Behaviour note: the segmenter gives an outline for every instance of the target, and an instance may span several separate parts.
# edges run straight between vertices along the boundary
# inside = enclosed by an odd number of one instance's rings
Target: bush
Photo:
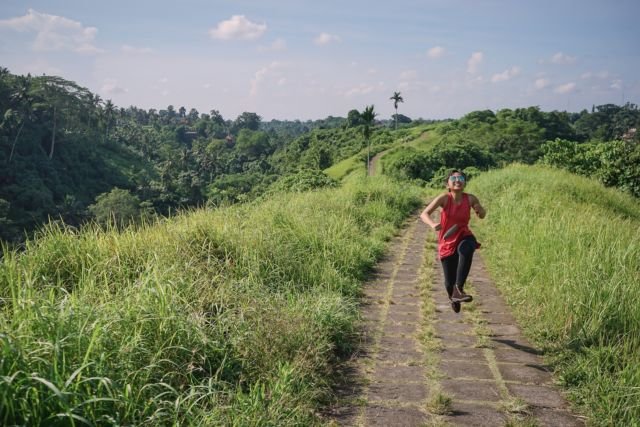
[[[89,210],[94,219],[99,223],[105,225],[111,223],[117,226],[124,226],[138,219],[140,215],[140,202],[138,198],[126,190],[115,188],[108,193],[104,193],[97,196],[95,204],[89,206]]]
[[[336,187],[339,183],[328,176],[322,171],[313,169],[303,169],[295,174],[286,176],[275,182],[269,189],[276,192],[285,191],[302,192],[327,187]]]
[[[586,176],[595,177],[605,185],[618,188],[640,198],[640,144],[629,142],[617,141],[598,143],[578,143],[561,139],[546,142],[542,147],[544,154],[539,163],[567,170],[571,172]]]

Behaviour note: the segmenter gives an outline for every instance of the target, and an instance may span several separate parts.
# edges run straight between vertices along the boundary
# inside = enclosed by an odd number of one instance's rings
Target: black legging
[[[454,285],[458,286],[460,290],[463,290],[465,282],[469,273],[471,266],[474,252],[476,248],[476,240],[474,236],[467,236],[461,240],[457,247],[456,252],[448,257],[441,259],[444,273],[445,285],[449,298],[452,294]]]

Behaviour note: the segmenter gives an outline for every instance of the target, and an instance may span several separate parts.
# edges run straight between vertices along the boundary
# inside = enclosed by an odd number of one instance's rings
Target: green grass
[[[441,138],[438,132],[439,126],[437,125],[426,125],[424,126],[419,126],[412,130],[413,132],[408,139],[407,145],[422,151],[428,151],[436,145]]]
[[[352,172],[357,171],[360,167],[364,172],[365,166],[360,159],[360,154],[358,154],[343,160],[335,164],[328,168],[324,171],[328,176],[336,180],[340,180],[342,179]]]
[[[352,349],[360,284],[403,219],[421,204],[421,189],[376,178],[351,177],[342,188],[298,194],[279,194],[265,201],[215,210],[191,212],[163,222],[123,231],[92,229],[76,232],[51,226],[20,253],[5,251],[0,271],[0,425],[320,425],[316,409],[329,399],[333,361]]]
[[[418,149],[427,150],[437,143],[439,137],[434,133],[434,129],[437,129],[437,125],[421,125],[409,128],[399,129],[395,134],[397,139],[388,147],[372,147],[372,156],[383,150],[391,150],[396,147],[407,146],[412,146]],[[323,171],[330,177],[337,180],[341,180],[351,173],[360,169],[365,170],[366,159],[363,161],[363,154],[366,158],[366,149],[355,155],[340,161]],[[381,170],[381,164],[377,167]]]
[[[606,189],[592,180],[549,168],[514,165],[504,169],[482,174],[472,182],[469,191],[476,194],[488,209],[487,219],[472,225],[483,245],[482,249],[493,276],[530,336],[545,350],[556,371],[558,380],[569,389],[571,397],[591,418],[594,425],[636,425],[640,419],[640,366],[637,362],[640,352],[640,208],[638,200],[611,189]]]

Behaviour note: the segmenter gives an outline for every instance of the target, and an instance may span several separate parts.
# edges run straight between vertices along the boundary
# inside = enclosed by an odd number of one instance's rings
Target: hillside
[[[27,242],[24,253],[7,252],[0,267],[0,352],[0,420],[3,425],[36,425],[85,423],[114,425],[313,425],[319,422],[316,411],[329,396],[333,361],[353,347],[357,300],[361,282],[385,248],[386,242],[408,214],[420,205],[421,191],[380,178],[364,180],[362,176],[352,178],[343,188],[272,196],[269,200],[213,210],[201,210],[138,229],[114,230],[85,229],[81,233],[52,226],[37,240]]]
[[[180,210],[204,206],[217,206],[246,202],[270,193],[275,182],[302,173],[306,176],[325,172],[337,180],[364,163],[367,156],[387,149],[383,163],[384,172],[394,178],[438,185],[447,167],[470,168],[480,171],[514,162],[533,163],[540,161],[582,174],[598,176],[606,185],[620,186],[636,196],[640,195],[640,134],[631,131],[640,126],[640,112],[635,104],[594,106],[591,112],[545,112],[536,107],[471,112],[459,119],[434,123],[404,117],[398,128],[389,120],[377,121],[373,105],[349,111],[346,118],[334,117],[311,121],[263,121],[257,113],[244,112],[231,121],[212,108],[206,113],[182,106],[146,110],[133,106],[119,107],[71,81],[55,76],[18,76],[0,68],[0,239],[19,243],[51,219],[76,227],[92,221],[104,224],[115,218],[119,224],[165,217]],[[372,123],[364,119],[367,112]]]
[[[528,334],[546,352],[548,360],[557,371],[557,377],[576,403],[593,416],[594,425],[633,425],[640,417],[639,395],[640,383],[640,369],[636,362],[640,346],[640,308],[636,302],[640,297],[640,205],[637,199],[613,189],[607,189],[595,181],[556,169],[517,165],[482,174],[472,181],[469,190],[480,197],[489,212],[487,220],[474,225],[483,245],[481,251],[500,289]]]

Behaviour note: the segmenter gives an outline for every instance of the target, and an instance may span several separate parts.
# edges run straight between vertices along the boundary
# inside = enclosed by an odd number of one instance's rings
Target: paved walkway
[[[487,274],[480,254],[476,252],[466,291],[474,296],[474,302],[463,305],[462,312],[457,314],[452,311],[444,288],[441,266],[435,255],[435,236],[420,220],[412,222],[392,243],[389,256],[380,262],[370,282],[365,285],[362,309],[362,338],[358,355],[344,366],[344,381],[339,390],[339,403],[331,410],[332,424],[355,426],[436,426],[453,425],[476,426],[583,426],[585,421],[571,413],[565,400],[551,382],[551,376],[537,351],[523,337],[504,301]]]

